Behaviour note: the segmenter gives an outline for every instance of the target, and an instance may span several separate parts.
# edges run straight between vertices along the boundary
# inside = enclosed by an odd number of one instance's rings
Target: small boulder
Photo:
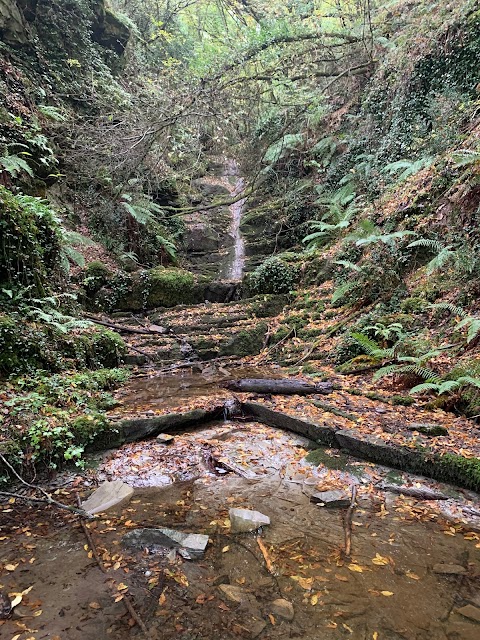
[[[156,437],[156,439],[159,444],[163,444],[167,445],[172,444],[174,440],[174,436],[170,434],[162,433]]]
[[[166,528],[158,529],[136,529],[126,534],[123,539],[123,544],[128,548],[140,551],[146,548],[158,547],[166,549],[176,549],[182,557],[193,560],[203,557],[209,538],[207,535],[186,533]]]
[[[229,510],[229,516],[231,523],[231,529],[232,533],[241,533],[254,531],[263,526],[266,526],[270,524],[270,518],[267,516],[257,511],[239,508],[233,508]]]
[[[454,564],[442,563],[438,564],[434,565],[433,570],[434,573],[444,575],[462,575],[468,572],[463,566]]]
[[[458,609],[457,610],[457,614],[458,613],[465,617],[478,623],[480,623],[480,608],[470,604]]]
[[[345,508],[350,506],[351,499],[345,492],[338,490],[331,490],[333,491],[317,492],[313,493],[310,498],[310,502],[329,508]]]
[[[291,602],[281,598],[277,599],[271,603],[271,610],[273,614],[285,620],[289,621],[293,620],[294,616],[294,608]]]
[[[244,589],[238,586],[223,583],[218,586],[221,596],[227,600],[233,603],[240,604],[248,601],[248,595]]]
[[[411,423],[407,428],[412,431],[416,431],[430,437],[444,436],[448,436],[448,430],[444,426],[436,424],[415,423]]]
[[[90,496],[86,501],[82,503],[82,507],[89,515],[93,515],[97,513],[103,512],[130,499],[134,491],[132,487],[119,480],[110,482],[108,481],[102,483]]]

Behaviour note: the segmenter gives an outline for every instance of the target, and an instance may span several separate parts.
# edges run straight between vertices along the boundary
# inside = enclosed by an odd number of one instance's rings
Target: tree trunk
[[[225,387],[231,390],[241,392],[252,392],[261,394],[298,395],[321,394],[330,394],[333,390],[333,385],[329,382],[321,382],[313,384],[297,379],[261,379],[248,378],[226,382]]]

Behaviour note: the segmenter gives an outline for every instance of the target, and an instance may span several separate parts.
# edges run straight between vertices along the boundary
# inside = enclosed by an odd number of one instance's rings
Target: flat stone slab
[[[225,584],[221,584],[217,587],[222,597],[229,601],[233,603],[240,604],[244,602],[248,601],[248,595],[243,588],[235,585]]]
[[[134,492],[133,488],[120,480],[110,482],[108,481],[102,483],[81,506],[88,514],[93,515],[97,513],[103,512],[130,499]]]
[[[470,604],[458,609],[457,610],[457,614],[458,613],[465,617],[478,623],[480,623],[480,608]]]
[[[327,508],[346,508],[350,506],[351,498],[347,494],[342,491],[336,490],[331,490],[333,491],[317,492],[313,493],[310,498],[311,502]]]
[[[187,559],[199,559],[203,556],[209,540],[208,535],[186,533],[166,528],[156,529],[145,529],[136,529],[126,534],[123,539],[123,544],[127,547],[139,551],[149,547],[160,547],[166,549],[177,549],[181,556]]]
[[[231,523],[231,529],[232,533],[239,533],[255,531],[261,527],[266,526],[270,524],[270,518],[267,516],[257,511],[247,509],[235,508],[229,509],[229,516]]]
[[[448,575],[462,575],[468,572],[463,566],[454,564],[440,563],[433,566],[433,572],[437,574]]]
[[[173,443],[174,439],[175,439],[173,435],[164,433],[160,433],[156,438],[156,440],[158,443],[167,445]]]
[[[281,599],[277,599],[271,603],[271,610],[273,614],[285,620],[289,621],[293,620],[294,616],[294,608],[292,603],[284,599],[280,598]]]

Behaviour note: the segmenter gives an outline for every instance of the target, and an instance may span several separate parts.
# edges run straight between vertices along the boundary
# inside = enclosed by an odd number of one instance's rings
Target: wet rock
[[[448,575],[464,575],[467,571],[463,566],[454,564],[440,563],[433,566],[433,572],[437,574]]]
[[[321,506],[329,508],[342,508],[349,507],[351,500],[349,496],[342,491],[338,490],[331,490],[333,491],[320,492],[316,492],[311,495],[310,501]]]
[[[134,491],[132,487],[119,480],[109,482],[103,482],[90,496],[86,501],[82,503],[82,508],[91,515],[105,511],[130,499]]]
[[[230,602],[238,604],[248,602],[248,593],[244,589],[240,587],[235,585],[225,584],[221,584],[217,587],[220,592],[221,596]]]
[[[233,508],[229,510],[229,516],[231,523],[231,529],[232,533],[239,533],[255,531],[261,527],[266,526],[270,524],[270,518],[267,516],[257,511],[238,508]]]
[[[457,608],[457,613],[465,617],[478,623],[480,623],[480,608],[470,604],[458,609]]]
[[[172,444],[174,440],[174,436],[170,434],[162,433],[156,437],[156,439],[158,443],[167,445]]]
[[[186,533],[166,528],[158,529],[148,529],[136,529],[126,534],[123,539],[123,544],[128,548],[140,551],[146,548],[150,548],[177,549],[180,555],[187,559],[197,559],[202,558],[209,540],[208,535]]]
[[[262,633],[266,626],[266,622],[259,618],[252,618],[252,620],[242,624],[248,629],[250,638],[256,638]]]
[[[213,584],[215,586],[223,585],[227,585],[230,584],[230,578],[228,575],[224,574],[219,576],[214,579]]]
[[[271,610],[273,614],[285,620],[289,621],[293,620],[294,616],[294,608],[291,602],[284,599],[277,599],[271,603]]]
[[[411,423],[407,428],[412,431],[418,431],[418,432],[431,437],[442,436],[448,436],[448,430],[444,427],[440,425],[436,424],[415,423]]]

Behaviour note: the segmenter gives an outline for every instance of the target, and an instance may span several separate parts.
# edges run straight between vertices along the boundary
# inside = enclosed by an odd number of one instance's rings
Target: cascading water
[[[240,231],[240,227],[245,201],[246,200],[242,199],[234,203],[229,207],[232,215],[232,224],[231,231],[234,242],[234,251],[232,259],[227,271],[226,278],[233,281],[238,281],[242,279],[245,259],[245,250],[244,241]],[[244,178],[239,178],[232,195],[235,197],[243,191],[245,184]]]

